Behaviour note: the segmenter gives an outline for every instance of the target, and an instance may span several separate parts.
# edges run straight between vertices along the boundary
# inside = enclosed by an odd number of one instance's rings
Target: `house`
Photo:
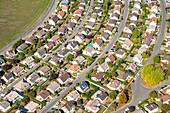
[[[114,9],[113,13],[116,13],[120,15],[120,6],[115,6]]]
[[[43,47],[39,49],[38,48],[37,52],[34,53],[35,56],[39,58],[41,58],[45,57],[46,53],[46,49]]]
[[[6,83],[14,79],[14,74],[11,72],[8,73],[4,75],[3,75],[1,79],[3,79]]]
[[[113,27],[117,24],[117,20],[113,19],[109,19],[108,21],[108,25]]]
[[[131,34],[129,33],[123,33],[122,37],[119,38],[119,40],[126,40],[128,37],[128,39],[131,38]]]
[[[114,28],[114,27],[108,25],[108,27],[107,25],[104,31],[105,32],[111,34],[112,34],[112,32]]]
[[[6,64],[5,63],[4,59],[0,58],[0,71],[2,67],[2,66]]]
[[[90,31],[90,29],[89,28],[85,28],[81,33],[84,35],[89,35]]]
[[[170,101],[170,95],[166,94],[161,96],[157,98],[156,97],[156,101],[160,101],[164,104],[168,104]]]
[[[79,45],[77,41],[73,41],[69,42],[66,48],[70,50],[73,50],[78,49]]]
[[[69,80],[70,82],[70,78],[71,76],[68,72],[62,71],[60,71],[59,78],[57,79],[58,81],[61,85],[67,83]]]
[[[137,63],[139,65],[141,65],[143,60],[143,58],[141,54],[137,54],[132,58],[132,62]]]
[[[147,50],[148,46],[146,45],[142,45],[138,50],[138,54],[143,54],[141,53],[147,52]]]
[[[114,63],[116,59],[112,54],[108,54],[107,59],[106,57],[105,62],[110,62]]]
[[[80,99],[80,95],[78,91],[76,90],[75,90],[71,92],[66,96],[66,99],[69,101],[77,101],[78,99],[79,97]]]
[[[139,108],[134,111],[132,112],[135,113],[145,113],[145,111],[141,108]]]
[[[36,110],[40,105],[39,104],[32,101],[31,101],[24,107],[27,111],[28,112],[35,112]]]
[[[72,31],[76,25],[76,24],[72,22],[68,22],[67,26],[68,30]]]
[[[47,90],[43,90],[41,91],[37,94],[36,99],[41,102],[47,99],[50,95],[50,94]]]
[[[59,11],[57,15],[57,16],[59,19],[63,19],[63,17],[64,17],[66,13],[63,11]]]
[[[70,52],[70,50],[66,49],[64,49],[58,53],[58,56],[64,58],[62,57],[66,57]]]
[[[133,46],[133,42],[129,39],[127,38],[125,41],[121,40],[118,41],[121,43],[122,48],[127,49],[125,50],[130,50]]]
[[[33,73],[30,75],[29,75],[27,79],[26,79],[28,83],[31,83],[29,84],[34,85],[40,77],[37,73],[33,72],[35,73]]]
[[[5,52],[4,56],[6,57],[4,58],[14,59],[16,56],[16,51],[12,49],[10,50]]]
[[[97,99],[101,102],[99,103],[103,103],[108,97],[108,94],[106,92],[100,91],[99,92],[97,95],[97,96],[96,100]]]
[[[38,28],[37,33],[34,35],[40,39],[43,38],[45,38],[46,32],[42,29],[44,28]]]
[[[97,71],[100,72],[106,72],[109,68],[109,67],[107,62],[104,62],[104,63],[98,66]]]
[[[43,30],[47,32],[48,31],[52,31],[54,28],[54,26],[49,24],[46,24],[43,28]]]
[[[107,87],[111,90],[120,90],[121,86],[121,82],[117,80],[114,80],[108,84]]]
[[[132,31],[129,27],[125,26],[123,30],[123,32],[127,33],[132,34]]]
[[[125,52],[124,50],[120,49],[119,48],[116,52],[116,57],[120,58],[124,58],[126,53]]]
[[[150,113],[155,113],[159,111],[159,108],[157,104],[153,102],[149,104],[145,106],[144,105],[145,110],[149,112]]]
[[[94,27],[95,23],[96,22],[88,22],[86,26],[86,28],[92,29]]]
[[[56,43],[60,40],[60,36],[59,35],[55,35],[51,38],[47,40],[50,42],[52,42]]]
[[[31,36],[26,38],[25,41],[26,44],[31,44],[38,39],[37,38],[35,35],[33,35]]]
[[[34,58],[33,60],[32,56],[25,58],[22,62],[21,60],[21,64],[27,65],[29,68],[33,68],[35,64],[34,62]]]
[[[91,77],[92,80],[97,81],[102,81],[102,78],[103,80],[105,75],[104,72],[99,72],[97,73]]]
[[[100,110],[100,105],[101,105],[99,100],[97,99],[92,100],[88,101],[86,105],[85,104],[85,109],[86,109],[91,112],[96,113]]]
[[[126,68],[126,70],[133,72],[135,72],[137,68],[137,65],[134,63],[129,64]]]
[[[86,0],[79,0],[80,2],[80,4],[85,5],[86,5]]]
[[[166,55],[161,58],[161,62],[169,64],[170,58],[170,56]]]
[[[17,49],[18,52],[21,52],[27,48],[29,46],[25,43],[24,43],[20,45]]]
[[[127,72],[123,72],[119,71],[118,76],[116,78],[121,81],[124,81],[128,79],[128,73]]]
[[[130,18],[131,21],[137,21],[138,19],[138,14],[134,12],[134,14],[133,12]]]
[[[95,14],[99,16],[102,16],[103,13],[102,10],[96,9],[94,9],[92,13],[93,14]]]
[[[54,92],[60,89],[60,85],[56,82],[54,81],[50,83],[50,84],[46,89],[53,94],[56,93]]]
[[[64,112],[65,113],[74,113],[75,109],[74,101],[69,101],[61,108]]]
[[[77,23],[79,21],[80,17],[78,16],[73,16],[73,19],[72,17],[71,22]]]
[[[24,67],[19,66],[15,66],[17,67],[12,68],[11,72],[15,73],[14,74],[14,75],[19,76],[24,72],[25,72]]]
[[[48,22],[50,23],[48,24],[55,26],[58,22],[58,17],[59,16],[55,15],[51,18],[50,18]]]
[[[58,56],[54,56],[48,61],[52,64],[55,65],[60,64],[63,60],[64,59]]]
[[[48,66],[43,66],[39,68],[37,72],[41,74],[42,75],[44,75],[52,69]]]
[[[62,0],[59,5],[60,6],[68,5],[69,4],[69,0]]]
[[[58,30],[58,35],[62,35],[60,34],[64,35],[67,31],[67,27],[65,26],[61,26],[63,27],[59,27]]]
[[[98,15],[94,14],[90,17],[89,21],[93,23],[95,23],[96,19],[97,21],[97,16]]]
[[[104,3],[104,0],[96,0],[100,3]]]
[[[93,47],[89,46],[88,46],[83,50],[83,54],[89,56],[94,56],[92,55],[96,53],[96,52]]]
[[[87,81],[83,81],[78,85],[80,86],[76,87],[76,91],[77,90],[82,93],[85,93],[86,90],[89,89],[89,83]]]
[[[85,38],[86,37],[82,34],[78,34],[76,35],[74,40],[78,42],[79,43],[83,43]]]
[[[111,19],[118,21],[118,20],[120,16],[120,13],[119,15],[116,11],[114,14],[113,12],[110,16],[110,20]]]
[[[69,5],[63,5],[61,9],[63,10],[61,11],[67,12],[69,9]]]
[[[51,50],[55,45],[55,43],[53,42],[47,42],[44,46],[44,48]]]
[[[7,112],[11,107],[10,103],[7,101],[1,101],[0,104],[0,110],[3,112]]]
[[[101,39],[97,39],[93,45],[94,48],[98,50],[100,50],[102,45],[104,44],[103,40]]]
[[[82,10],[85,8],[85,5],[81,4],[80,5],[79,3],[78,8]]]
[[[95,9],[101,9],[103,6],[103,4],[95,4],[94,8],[95,6]]]
[[[77,64],[78,65],[84,62],[85,60],[86,59],[82,56],[79,56],[73,60],[72,63],[73,64]]]
[[[73,16],[77,16],[81,17],[81,16],[83,12],[83,10],[79,9],[78,9],[74,12]]]
[[[104,41],[108,40],[109,36],[110,36],[109,33],[105,32],[101,35],[102,40]]]
[[[72,74],[76,73],[80,68],[80,66],[76,64],[71,65],[68,69],[68,72]]]
[[[170,46],[166,47],[165,46],[165,51],[170,52]]]
[[[14,88],[14,89],[20,92],[22,92],[26,89],[30,88],[30,87],[29,83],[25,82],[22,80],[20,81],[12,87]]]
[[[13,90],[11,91],[2,99],[7,100],[10,102],[14,103],[19,100],[24,98],[22,97],[24,96],[22,96],[18,93],[15,91]]]

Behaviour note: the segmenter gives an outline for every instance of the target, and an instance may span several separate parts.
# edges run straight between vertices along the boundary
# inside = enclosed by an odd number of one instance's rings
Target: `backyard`
[[[2,48],[3,47],[15,39],[23,33],[29,28],[36,23],[39,18],[41,17],[48,7],[50,3],[51,0],[0,0],[0,37],[0,43],[1,41],[0,48]]]

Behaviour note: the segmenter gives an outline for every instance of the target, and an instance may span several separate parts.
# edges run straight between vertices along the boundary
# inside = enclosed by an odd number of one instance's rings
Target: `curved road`
[[[136,75],[136,80],[132,86],[131,86],[133,97],[132,96],[132,101],[125,106],[118,110],[113,113],[123,113],[126,107],[131,106],[135,106],[141,101],[147,98],[149,93],[153,90],[157,90],[157,91],[161,89],[161,86],[165,85],[166,84],[170,84],[170,82],[169,81],[165,81],[161,84],[162,85],[157,87],[157,88],[152,89],[148,89],[142,86],[141,83],[141,74],[140,76],[141,69],[139,72],[139,75]],[[161,22],[159,32],[156,38],[156,40],[155,44],[153,48],[153,51],[151,55],[148,59],[146,63],[146,64],[154,62],[153,61],[153,57],[159,53],[161,46],[165,36],[166,30],[166,12],[165,7],[166,9],[166,4],[165,0],[160,0],[161,12],[161,20],[162,18]]]
[[[14,44],[19,40],[23,38],[32,34],[34,30],[36,30],[39,26],[40,28],[41,24],[45,22],[46,20],[47,22],[47,20],[51,15],[53,11],[54,11],[56,7],[59,2],[59,0],[51,0],[51,2],[47,10],[38,22],[35,24],[28,30],[23,34],[13,41],[4,47],[0,49],[0,54],[2,54],[8,50],[11,49]]]
[[[73,82],[73,84],[61,91],[59,96],[57,96],[45,106],[44,107],[43,109],[38,112],[39,113],[45,113],[49,111],[61,98],[62,100],[62,97],[68,93],[72,88],[76,86],[76,83],[80,83],[81,81],[85,81],[85,79],[86,81],[85,76],[87,72],[95,67],[98,61],[98,59],[104,56],[106,52],[107,52],[113,47],[113,43],[114,45],[120,36],[126,23],[127,17],[128,19],[129,9],[129,0],[124,0],[125,2],[124,14],[123,15],[124,19],[121,22],[118,28],[118,32],[114,35],[108,45],[104,48],[102,52],[89,67],[82,72]],[[95,1],[93,0],[90,2]]]

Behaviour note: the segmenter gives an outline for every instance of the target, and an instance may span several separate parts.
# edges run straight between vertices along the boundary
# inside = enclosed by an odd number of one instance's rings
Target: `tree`
[[[21,39],[15,43],[12,48],[14,49],[18,49],[16,48],[18,47],[25,42]]]
[[[105,59],[103,58],[99,58],[98,61],[99,66],[100,65],[104,63]]]
[[[34,63],[39,63],[40,61],[40,59],[36,57],[34,59]]]
[[[127,102],[127,98],[126,94],[122,93],[120,94],[119,95],[119,104],[123,104]]]
[[[1,77],[6,73],[4,71],[0,71],[0,77]]]
[[[164,80],[165,73],[164,72],[161,67],[152,65],[150,64],[149,64],[145,66],[144,67],[142,71],[142,78],[144,82],[145,80],[146,84],[153,86],[151,85],[156,85],[160,83],[160,82]]]
[[[117,101],[116,103],[115,101],[112,105],[112,106],[116,111],[116,108],[118,105]]]
[[[157,54],[156,57],[155,55],[153,59],[154,63],[160,63],[160,58]]]
[[[77,102],[78,105],[82,105],[83,103],[83,99],[78,99]]]
[[[135,29],[132,33],[133,38],[138,38],[140,35],[141,34],[139,30]]]
[[[73,60],[74,56],[72,54],[68,54],[66,58],[66,59],[68,62]]]
[[[158,95],[156,91],[154,91],[156,90],[152,91],[149,93],[149,97],[152,98],[156,98]]]
[[[47,31],[46,34],[46,38],[51,38],[52,36],[52,32],[51,31]]]
[[[111,76],[113,75],[107,72],[105,72],[105,76],[109,78],[113,77]]]
[[[1,68],[7,72],[8,70],[12,68],[12,65],[8,64],[6,64]]]
[[[50,75],[50,79],[53,80],[54,80],[59,76],[55,73],[53,71]]]
[[[111,68],[115,65],[111,62],[108,62],[109,69],[110,68]]]
[[[117,95],[117,91],[113,90],[112,90],[109,95],[110,98],[115,99]]]

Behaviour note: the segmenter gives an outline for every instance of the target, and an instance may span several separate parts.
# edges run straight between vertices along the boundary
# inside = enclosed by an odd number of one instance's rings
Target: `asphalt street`
[[[125,2],[124,12],[123,16],[124,18],[121,22],[118,28],[118,32],[114,35],[108,45],[104,48],[102,52],[91,65],[80,74],[79,77],[76,78],[73,82],[73,84],[61,91],[63,92],[60,92],[60,96],[57,96],[50,102],[41,110],[40,109],[39,113],[45,113],[49,111],[60,99],[67,94],[68,94],[68,93],[72,88],[76,86],[76,83],[80,83],[81,81],[85,81],[85,79],[86,81],[85,76],[87,72],[95,67],[97,63],[99,58],[103,57],[106,53],[107,52],[111,49],[116,42],[120,36],[126,23],[127,17],[128,19],[129,9],[129,1],[125,0],[124,0]]]
[[[153,90],[157,90],[157,91],[161,89],[161,87],[165,85],[170,84],[170,82],[166,81],[161,84],[162,85],[153,89],[148,89],[142,86],[141,83],[141,74],[139,73],[139,74],[136,78],[135,82],[131,85],[132,91],[132,98],[131,102],[127,104],[127,105],[116,111],[113,113],[123,113],[125,109],[129,106],[134,106],[136,105],[141,101],[147,98],[149,93]],[[155,44],[153,48],[153,51],[151,55],[148,59],[146,63],[147,64],[152,63],[153,61],[153,57],[159,53],[161,46],[165,36],[166,30],[166,12],[165,7],[166,9],[166,4],[165,0],[160,0],[161,12],[161,22],[159,32],[156,38],[156,40]],[[141,70],[139,72],[141,72],[142,68]]]

